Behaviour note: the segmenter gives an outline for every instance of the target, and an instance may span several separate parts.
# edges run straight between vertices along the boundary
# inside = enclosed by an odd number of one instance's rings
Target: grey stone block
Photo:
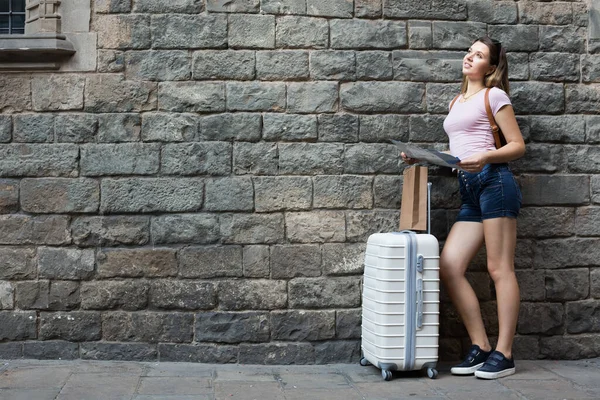
[[[354,0],[354,13],[355,17],[362,18],[378,18],[382,16],[382,0]]]
[[[548,357],[571,360],[581,360],[581,359],[597,357],[600,353],[600,347],[598,344],[597,338],[593,335],[587,336],[582,335],[572,336],[567,336],[559,335],[557,336],[540,338],[540,357]]]
[[[271,313],[272,337],[274,340],[297,341],[306,341],[325,340],[334,338],[335,334],[335,311],[303,311],[292,310],[290,311],[275,311]]]
[[[71,144],[38,144],[34,145],[26,144],[5,144],[0,146],[0,176],[60,176],[73,177],[77,176],[77,160],[79,156],[79,150],[78,146]]]
[[[530,77],[535,80],[548,81],[566,81],[579,82],[580,78],[579,54],[551,53],[535,53],[530,56]]]
[[[353,341],[328,341],[319,343],[315,343],[315,364],[326,364],[341,363],[356,364],[361,358],[361,346],[360,341],[357,340]]]
[[[244,177],[230,177],[226,178],[207,179],[205,186],[205,200],[204,209],[208,211],[252,211],[254,208],[254,192],[251,179]]]
[[[161,166],[163,174],[174,175],[210,175],[214,176],[223,175],[228,175],[231,171],[231,162],[232,144],[224,142],[204,142],[200,143],[180,144],[168,144],[163,147],[161,154]],[[199,202],[203,199],[198,198]]]
[[[573,208],[549,207],[525,207],[520,210],[518,230],[518,235],[522,237],[536,237],[540,238],[549,237],[565,237],[573,235],[575,228],[575,211]]]
[[[356,64],[354,52],[350,51],[322,50],[324,51],[312,51],[310,55],[310,74],[313,79],[330,80],[336,80],[351,81],[356,80]]]
[[[367,143],[361,143],[357,144],[347,144],[344,159],[344,173],[349,174],[395,173],[399,173],[400,169],[399,165],[400,153],[399,149],[393,144]]]
[[[98,57],[97,64],[98,72],[107,73],[112,73],[123,72],[125,69],[125,55],[124,51],[114,50],[104,50],[98,49]]]
[[[530,139],[537,142],[575,143],[584,143],[586,134],[586,121],[577,115],[571,115],[549,116],[532,116],[530,119]]]
[[[534,268],[555,269],[573,267],[583,267],[596,266],[598,257],[600,252],[599,247],[600,241],[596,238],[567,238],[563,239],[549,239],[535,242],[534,253]]]
[[[247,280],[241,281],[229,280],[220,282],[218,296],[220,309],[225,310],[269,310],[286,308],[288,299],[287,290],[287,282],[282,280],[264,280]]]
[[[361,142],[380,142],[389,143],[390,140],[399,140],[404,142],[408,141],[409,133],[409,120],[408,116],[393,114],[382,114],[380,115],[361,115],[360,119],[359,138]]]
[[[600,100],[600,86],[594,85],[589,85],[574,84],[570,85],[567,85],[565,90],[566,102],[566,112],[575,114],[582,113],[598,113],[599,111],[597,105]]]
[[[448,142],[448,137],[443,127],[443,122],[446,116],[441,116],[429,114],[422,115],[410,115],[410,140],[416,142],[424,142],[443,143]],[[390,139],[396,139],[401,141],[405,141],[408,139],[403,135],[399,136],[397,132],[395,137],[390,137]],[[405,128],[407,123],[403,121],[400,125],[400,128]],[[404,133],[404,129],[400,132]]]
[[[55,133],[54,126],[54,115],[50,114],[23,114],[14,116],[13,142],[36,143],[53,142]]]
[[[329,17],[348,18],[352,18],[353,10],[353,0],[332,0],[327,2],[323,2],[319,0],[306,0],[307,14],[309,15]]]
[[[393,209],[400,209],[401,203],[401,198],[403,179],[399,176],[377,175],[374,179],[373,187],[374,207],[378,208]]]
[[[254,51],[238,50],[206,50],[194,52],[193,59],[193,79],[199,80],[212,79],[210,80],[221,79],[249,80],[255,78],[255,71],[256,57]]]
[[[37,339],[37,317],[35,311],[0,311],[0,340],[6,341],[4,340],[13,341],[18,340]]]
[[[550,3],[532,2],[518,3],[519,9],[519,22],[525,24],[554,25],[568,25],[573,23],[573,13],[571,3],[565,2],[554,2]]]
[[[200,127],[198,135],[200,141],[209,141],[213,140],[218,141],[257,141],[260,139],[262,126],[261,115],[256,113],[246,113],[241,112],[237,113],[228,113],[205,116],[200,119]]]
[[[268,278],[270,275],[270,267],[269,246],[259,245],[243,246],[243,276],[253,278]]]
[[[485,23],[477,22],[459,22],[435,21],[432,24],[433,38],[433,47],[443,49],[458,49],[463,50],[470,47],[475,39],[486,35],[487,31],[487,26]]]
[[[219,48],[224,48],[227,44],[227,14],[221,14],[187,15],[177,14],[161,14],[152,16],[151,26],[152,34],[152,48],[186,48],[190,49]]]
[[[12,117],[9,115],[0,115],[0,143],[6,143],[11,141],[12,137],[12,132],[13,128]]]
[[[57,142],[69,142],[76,143],[95,142],[98,128],[98,116],[91,114],[60,114],[55,117],[54,130]]]
[[[242,277],[242,250],[241,246],[211,246],[209,247],[186,247],[179,252],[179,275],[185,278],[204,278],[209,279],[223,277]]]
[[[104,314],[102,318],[102,337],[104,341],[123,342],[143,342],[150,343],[165,342],[178,343],[191,342],[193,338],[194,316],[187,313],[166,313],[148,312],[136,313],[117,312]]]
[[[587,83],[596,83],[600,82],[600,57],[596,55],[581,55],[582,82]]]
[[[260,1],[258,0],[207,0],[206,5],[207,11],[212,12],[218,12],[241,13],[256,13],[259,11]]]
[[[517,331],[520,334],[541,334],[545,335],[560,334],[564,331],[564,308],[562,304],[556,303],[522,303],[520,309]]]
[[[199,129],[200,119],[198,115],[190,113],[145,113],[142,118],[142,139],[145,141],[157,141],[172,142],[191,141],[195,140]]]
[[[266,244],[279,243],[284,240],[284,220],[283,215],[277,213],[273,214],[222,214],[220,217],[220,225],[221,235],[223,243],[234,244]]]
[[[93,250],[83,250],[71,248],[60,248],[40,247],[38,250],[38,258],[39,278],[54,279],[61,279],[78,280],[91,278],[94,272],[95,256]]]
[[[173,310],[201,310],[212,309],[217,305],[216,300],[217,290],[214,283],[190,280],[155,280],[150,284],[149,301],[149,305],[155,308]]]
[[[306,0],[261,0],[261,11],[268,14],[299,14],[303,15],[306,14]]]
[[[156,244],[195,243],[216,243],[219,239],[219,221],[217,215],[207,214],[185,214],[179,215],[175,214],[153,217],[151,228],[152,242]]]
[[[341,174],[343,171],[343,162],[344,150],[343,145],[330,143],[291,143],[287,144],[281,143],[279,146],[279,174],[286,174],[318,175],[323,174]]]
[[[433,42],[432,23],[428,21],[408,21],[408,41],[410,49],[429,49],[433,47]]]
[[[165,81],[171,81],[186,80],[190,78],[191,72],[189,55],[187,51],[178,50],[168,51],[151,51],[139,51],[127,52],[125,57],[126,69],[126,78],[132,80]]]
[[[463,53],[459,53],[444,51],[425,51],[407,50],[403,51],[393,51],[394,80],[424,81],[435,82],[460,81],[462,74],[462,63]],[[413,85],[408,92],[420,91]],[[419,99],[413,98],[413,101],[420,102]],[[403,85],[403,83],[394,83],[397,85]]]
[[[97,277],[101,279],[106,278],[139,278],[143,277],[152,278],[176,276],[178,272],[178,266],[175,249],[162,248],[138,248],[134,249],[102,249],[97,252]]]
[[[98,211],[100,197],[99,184],[96,180],[88,179],[46,178],[41,178],[37,179],[22,179],[20,187],[20,199],[22,210],[35,213],[86,213]]]
[[[599,299],[600,297],[600,268],[591,268],[590,271],[590,294],[592,298]]]
[[[19,359],[23,357],[23,342],[6,342],[4,343],[0,343],[0,357],[4,360]]]
[[[20,247],[0,247],[0,280],[13,280],[32,279],[36,277],[36,251],[34,248]]]
[[[126,143],[119,144],[93,144],[83,145],[81,148],[80,170],[82,175],[87,176],[135,175],[146,175],[157,174],[159,167],[160,148],[158,144]]]
[[[104,179],[101,184],[102,199],[100,208],[102,213],[128,212],[154,212],[158,211],[175,212],[195,211],[201,208],[204,189],[203,180],[192,178],[149,178],[145,179],[139,178],[126,178],[122,179]]]
[[[195,331],[195,342],[202,342],[229,343],[252,342],[268,342],[270,338],[270,333],[269,314],[265,312],[206,312],[196,314]]]
[[[521,301],[544,301],[546,297],[545,279],[546,275],[546,271],[542,270],[535,270],[525,269],[523,270],[517,270],[516,273],[517,280],[519,285]]]
[[[19,181],[16,180],[0,179],[0,213],[4,214],[7,213],[12,213],[17,211],[19,207]]]
[[[345,277],[341,278],[301,278],[295,279],[289,282],[289,306],[293,308],[355,308],[360,306],[361,298],[359,286],[360,278],[350,277]]]
[[[456,83],[449,84],[437,83],[431,83],[426,85],[426,109],[428,113],[442,114],[447,115],[450,103],[460,92],[460,84]]]
[[[342,176],[318,176],[314,177],[314,193],[313,208],[320,208],[349,209],[366,208],[372,208],[373,200],[372,186],[373,182],[371,177],[344,175]]]
[[[519,181],[522,186],[523,200],[523,205],[580,205],[587,204],[590,199],[589,191],[582,191],[581,187],[589,187],[589,177],[581,175],[554,175],[550,176],[544,175],[526,175],[521,177]]]
[[[29,359],[46,360],[73,360],[79,358],[79,348],[78,344],[65,341],[47,341],[33,342],[27,341],[23,343],[23,357]]]
[[[225,84],[222,82],[164,82],[159,84],[158,96],[160,109],[165,111],[180,112],[221,112],[225,111]]]
[[[70,243],[71,239],[68,228],[69,220],[68,216],[59,216],[55,215],[43,216],[15,215],[0,215],[0,224],[3,228],[0,231],[0,244],[9,245],[25,245],[29,244],[50,245],[62,245]]]
[[[529,55],[526,53],[507,53],[507,59],[509,67],[509,81],[518,80],[528,80],[530,75],[529,60]]]
[[[579,236],[600,236],[600,207],[595,207],[580,207],[575,210],[575,233]]]
[[[117,246],[120,245],[142,245],[146,244],[150,241],[149,218],[136,216],[91,216],[89,217],[78,217],[73,219],[71,223],[71,235],[73,239],[73,243],[81,247]]]
[[[313,115],[284,114],[274,113],[267,113],[263,115],[263,139],[270,141],[297,141],[317,139],[318,135],[317,130],[317,116]]]
[[[129,361],[137,361],[142,362],[157,361],[158,352],[155,344],[120,343],[94,342],[89,343],[81,343],[80,348],[81,359],[94,360]]]
[[[329,41],[329,24],[327,19],[310,17],[294,16],[284,16],[277,19],[276,32],[276,46],[286,48],[324,48],[328,47]]]
[[[592,176],[591,179],[590,183],[591,189],[591,194],[593,203],[596,204],[600,203],[600,177]]]
[[[0,109],[7,109],[13,112],[20,112],[31,109],[31,90],[27,90],[31,88],[31,77],[24,75],[20,76],[11,74],[4,74],[0,79],[0,86],[4,88],[4,89],[0,95]],[[327,26],[327,20],[323,20],[325,23],[326,28]],[[327,43],[328,37],[326,36],[325,46]]]
[[[85,91],[85,111],[96,113],[131,112],[147,111],[156,109],[157,105],[157,96],[156,83],[143,81],[133,81],[125,80],[122,75],[108,75],[100,74],[98,75],[91,75],[86,78]]]
[[[314,113],[335,112],[338,108],[338,84],[334,82],[308,82],[304,83],[292,83],[288,84],[287,93],[287,103],[288,111],[294,113]]]
[[[540,50],[550,52],[559,52],[584,53],[586,46],[586,38],[587,34],[585,28],[570,26],[546,26],[542,25],[539,29],[540,43]]]
[[[149,16],[140,14],[131,14],[105,15],[99,14],[97,19],[93,23],[94,30],[98,33],[98,47],[102,49],[145,49],[151,47],[151,22]]]
[[[276,245],[271,247],[270,252],[271,278],[278,279],[292,278],[302,276],[306,277],[313,276],[321,276],[321,251],[319,245]]]
[[[407,35],[406,22],[402,21],[380,20],[362,20],[358,19],[338,20],[335,19],[330,21],[330,47],[336,49],[392,49],[403,48],[407,46]]]
[[[312,345],[308,343],[269,343],[265,344],[241,344],[239,347],[239,358],[238,362],[242,364],[257,364],[270,365],[293,364],[299,365],[306,364],[314,364],[315,360],[314,349]]]
[[[9,282],[4,281],[0,281],[0,310],[6,309],[7,310],[13,309],[15,304],[14,297],[14,293],[15,291],[13,285]]]
[[[26,310],[30,309],[39,310],[47,310],[49,307],[49,300],[50,286],[49,281],[46,280],[42,281],[28,281],[16,282],[14,285],[14,303],[19,309]]]
[[[340,310],[336,311],[336,339],[360,339],[361,337],[362,309],[350,309],[348,310]]]
[[[323,114],[318,116],[318,131],[319,141],[328,142],[357,142],[359,134],[359,119],[357,116],[348,114]]]
[[[223,364],[232,363],[236,363],[238,359],[238,350],[237,346],[225,345],[209,345],[205,344],[201,345],[175,344],[159,344],[158,348],[161,361],[168,362],[184,362],[215,363]]]
[[[422,19],[466,20],[467,16],[467,8],[465,0],[455,1],[443,0],[439,1],[435,0],[426,0],[419,2],[415,2],[411,0],[389,0],[384,3],[384,17]]]
[[[600,302],[592,300],[585,300],[583,301],[571,302],[566,304],[566,324],[568,333],[573,334],[600,332]]]
[[[52,313],[44,312],[40,313],[40,322],[39,339],[44,340],[62,340],[78,342],[90,340],[99,340],[101,337],[101,317],[99,313],[82,311],[74,311],[70,312],[60,312]]]
[[[546,299],[550,301],[564,301],[581,300],[587,298],[589,295],[590,282],[589,277],[589,269],[585,268],[580,268],[576,269],[547,271],[545,277]],[[568,332],[571,332],[571,326],[567,325]],[[572,327],[576,330],[578,328]]]
[[[148,298],[149,286],[146,282],[129,280],[123,280],[121,281],[102,281],[82,282],[80,289],[81,303],[81,308],[88,310],[107,310],[119,308],[125,310],[140,310],[145,308],[148,304]]]
[[[100,114],[98,117],[98,131],[97,136],[99,142],[108,142],[112,143],[117,142],[124,142],[139,141],[140,139],[141,123],[142,119],[139,114]]]
[[[96,0],[95,5],[95,11],[100,14],[111,13],[129,13],[131,10],[131,0]]]
[[[133,6],[133,13],[157,13],[161,14],[165,13],[189,13],[194,14],[204,12],[204,2],[201,0],[176,0],[165,3],[165,2],[158,0],[137,0]]]
[[[33,110],[38,111],[80,110],[84,107],[84,89],[85,81],[83,75],[61,74],[54,74],[50,75],[43,75],[33,76],[31,83]]]
[[[381,51],[360,51],[355,53],[356,61],[356,79],[361,80],[391,80],[393,75],[392,60],[391,52]]]
[[[366,244],[342,243],[327,243],[322,245],[322,255],[323,275],[354,275],[363,273],[364,255]]]
[[[255,191],[255,207],[256,212],[268,212],[288,210],[307,210],[311,208],[313,188],[310,178],[306,177],[257,177],[253,179]]]
[[[590,173],[594,174],[600,172],[600,161],[599,156],[600,154],[598,146],[568,146],[566,149],[566,157],[568,161],[568,171],[575,173]]]
[[[374,233],[383,232],[389,232],[396,231],[398,228],[400,214],[399,209],[395,211],[347,211],[346,214],[346,241],[350,243],[361,242],[366,242],[369,236]]]
[[[259,80],[264,80],[271,81],[309,79],[309,53],[306,51],[284,51],[258,51],[256,54],[256,75]]]
[[[248,83],[244,82],[228,82],[226,86],[227,106],[228,111],[284,111],[286,107],[286,88],[284,83],[278,82],[252,82]]]
[[[565,171],[567,168],[568,162],[566,158],[566,152],[564,146],[560,144],[555,145],[544,143],[527,143],[526,156],[511,163],[511,169],[518,174],[536,172],[555,173]]]
[[[556,114],[565,112],[565,90],[563,85],[558,83],[524,82],[516,82],[511,85],[511,100],[516,113],[521,114]],[[570,112],[569,107],[571,105],[568,97],[569,91],[567,86],[566,112]]]
[[[277,174],[279,161],[278,152],[278,145],[275,143],[242,143],[236,142],[233,148],[233,172],[237,175],[251,174],[254,175],[273,175]]]
[[[469,0],[467,0],[467,7],[469,20],[491,24],[515,24],[517,21],[518,12],[516,3],[511,1]]]
[[[232,48],[246,48],[271,49],[275,48],[275,16],[271,15],[257,15],[247,14],[245,15],[230,15],[228,19],[229,23],[228,28],[228,45]]]
[[[312,243],[341,242],[345,241],[346,237],[345,231],[346,225],[343,211],[313,211],[309,212],[292,212],[286,213],[286,236],[291,243]]]
[[[537,51],[540,46],[540,39],[543,35],[538,33],[538,26],[522,25],[490,25],[488,31],[489,36],[497,40],[501,41],[503,47],[508,51]]]
[[[359,113],[400,113],[421,112],[425,111],[424,106],[425,88],[424,84],[408,82],[357,82],[355,83],[342,83],[340,90],[341,105],[344,110]]]

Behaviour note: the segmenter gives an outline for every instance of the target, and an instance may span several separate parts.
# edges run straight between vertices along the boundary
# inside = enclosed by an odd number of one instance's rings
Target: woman
[[[452,373],[458,375],[475,374],[477,378],[494,379],[516,373],[512,354],[512,345],[518,317],[520,300],[518,285],[514,270],[514,257],[516,242],[516,220],[521,204],[521,194],[515,179],[506,163],[521,157],[525,151],[525,145],[509,99],[508,68],[505,50],[500,43],[484,36],[475,41],[463,59],[463,79],[460,94],[451,105],[449,113],[444,122],[444,128],[449,137],[450,153],[462,160],[457,164],[462,170],[458,174],[462,203],[457,219],[446,240],[440,259],[440,272],[442,280],[469,334],[472,345],[464,361],[451,369]],[[465,277],[466,268],[485,241],[487,255],[487,267],[496,289],[499,326],[499,333],[496,348],[492,349],[485,330],[477,296]],[[489,101],[496,123],[502,132],[507,144],[496,149],[484,101],[486,88],[490,88]],[[418,161],[402,155],[403,160],[410,164]]]

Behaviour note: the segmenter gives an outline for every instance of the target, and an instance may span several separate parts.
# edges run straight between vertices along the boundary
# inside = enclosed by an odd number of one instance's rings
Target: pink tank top
[[[462,95],[460,95],[445,119],[443,125],[445,131],[449,137],[450,151],[453,156],[464,159],[476,153],[495,150],[495,144],[489,121],[486,113],[484,100],[485,90],[482,90],[467,101],[462,103]],[[509,97],[503,90],[494,87],[490,90],[489,99],[492,112],[494,116],[504,105],[511,105]]]

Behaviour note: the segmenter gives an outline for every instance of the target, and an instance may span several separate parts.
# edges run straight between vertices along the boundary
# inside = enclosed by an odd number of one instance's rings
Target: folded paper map
[[[421,162],[425,162],[436,165],[446,167],[460,169],[456,164],[461,161],[460,159],[449,154],[440,152],[436,150],[419,147],[413,144],[404,143],[396,140],[392,140],[390,141],[400,149],[400,151],[405,153],[407,157],[413,158],[418,160]]]

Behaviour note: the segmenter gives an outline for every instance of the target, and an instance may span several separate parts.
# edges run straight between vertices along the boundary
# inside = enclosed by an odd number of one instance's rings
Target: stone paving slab
[[[449,375],[449,365],[440,365],[438,379],[432,380],[418,372],[394,373],[394,380],[387,382],[383,381],[379,370],[373,366],[363,367],[357,364],[285,366],[243,365],[233,364],[225,365],[182,363],[156,363],[71,360],[67,361],[10,360],[0,361],[0,400],[202,400],[272,400],[309,400],[313,399],[338,400],[497,400],[600,400],[600,359],[575,361],[518,361],[516,375],[493,381],[479,380],[472,376],[460,377]]]

